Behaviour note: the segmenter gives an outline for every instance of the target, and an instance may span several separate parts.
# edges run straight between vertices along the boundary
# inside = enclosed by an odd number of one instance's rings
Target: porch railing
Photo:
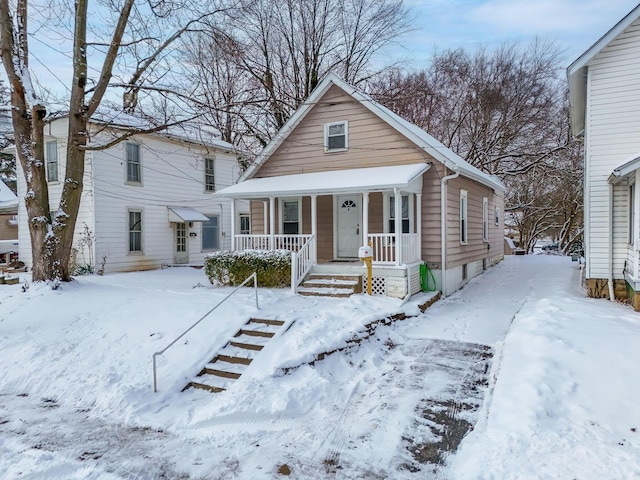
[[[271,237],[274,243],[273,249],[280,249],[295,252],[299,251],[309,240],[313,236],[309,234],[301,235],[278,234],[273,236],[266,234],[261,234],[257,235],[235,235],[235,250],[241,251],[250,249],[257,250],[267,250],[271,249]]]
[[[394,233],[384,233],[382,234],[369,234],[367,239],[372,243],[373,255],[373,262],[376,264],[396,264],[396,238]],[[418,243],[418,233],[401,234],[402,244],[402,257],[400,263],[410,263],[420,260],[420,247]]]
[[[315,236],[311,235],[297,251],[292,251],[291,264],[291,285],[292,293],[296,294],[298,286],[310,270],[313,265],[313,254],[315,247],[316,240]]]

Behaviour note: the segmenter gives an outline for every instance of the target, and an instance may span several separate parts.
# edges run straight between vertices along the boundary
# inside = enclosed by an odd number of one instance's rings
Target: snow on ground
[[[421,314],[416,306],[430,297],[422,293],[402,306],[399,300],[358,295],[347,299],[302,298],[283,290],[259,290],[260,309],[255,309],[253,290],[242,289],[168,351],[158,361],[159,394],[152,393],[151,357],[233,290],[211,287],[202,271],[188,268],[80,278],[54,292],[44,285],[33,285],[25,292],[18,286],[0,286],[0,478],[48,479],[217,478],[260,479],[280,478],[290,470],[290,478],[578,478],[640,478],[640,408],[636,369],[639,359],[640,316],[624,305],[586,298],[577,285],[577,266],[566,257],[542,255],[511,257]],[[284,320],[285,326],[229,391],[219,394],[181,389],[251,316]],[[415,316],[378,329],[373,337],[347,350],[310,364],[317,354],[343,348],[367,323],[402,311]],[[452,432],[464,433],[475,425],[454,455],[432,446],[449,442]]]

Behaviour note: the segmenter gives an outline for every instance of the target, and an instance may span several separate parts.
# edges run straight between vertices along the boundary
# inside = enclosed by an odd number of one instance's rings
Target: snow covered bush
[[[254,272],[257,272],[257,279],[259,286],[269,288],[290,286],[291,268],[291,252],[284,250],[265,251],[261,250],[246,250],[230,252],[226,251],[215,252],[208,255],[205,260],[205,272],[211,283],[215,285],[239,285]]]

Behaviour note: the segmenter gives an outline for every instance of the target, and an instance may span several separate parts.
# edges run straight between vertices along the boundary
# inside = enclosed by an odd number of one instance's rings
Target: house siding
[[[614,169],[631,156],[640,152],[640,54],[640,19],[638,19],[596,55],[588,64],[585,137],[585,238],[587,261],[586,278],[607,279],[609,271],[609,187],[607,179]],[[616,279],[623,279],[624,262],[628,257],[628,203],[627,186],[614,186],[613,249],[613,274]]]
[[[272,154],[269,159],[255,174],[254,178],[334,170],[408,164],[432,161],[430,156],[361,104],[334,85],[327,92],[320,103],[314,106],[288,137]],[[343,120],[348,120],[348,151],[324,153],[324,124]]]
[[[96,270],[103,269],[105,273],[152,269],[174,263],[174,224],[169,221],[168,206],[193,207],[204,214],[219,216],[219,249],[231,249],[231,209],[229,200],[213,196],[204,190],[204,158],[213,156],[215,160],[215,191],[233,184],[239,174],[235,154],[210,149],[196,144],[190,144],[150,135],[137,135],[128,140],[140,145],[142,180],[140,185],[126,184],[126,159],[124,142],[106,150],[87,152],[83,194],[74,237],[74,246],[78,251],[75,263],[82,264],[94,263]],[[187,232],[189,263],[201,265],[207,252],[202,250],[202,223],[194,222]],[[52,122],[47,128],[47,140],[57,139],[58,143],[61,181],[64,175],[67,128],[66,118]],[[142,252],[129,253],[128,210],[142,211]],[[26,212],[21,201],[20,222],[20,256],[30,265],[31,251]],[[95,236],[93,259],[89,257],[89,252],[80,248],[79,243],[85,223]],[[50,183],[49,191],[53,209],[57,207],[62,188],[61,183]],[[239,228],[238,214],[249,212],[248,202],[236,202],[236,232]],[[106,132],[96,133],[92,136],[96,145],[111,138]],[[19,184],[23,197],[25,188],[23,178]]]

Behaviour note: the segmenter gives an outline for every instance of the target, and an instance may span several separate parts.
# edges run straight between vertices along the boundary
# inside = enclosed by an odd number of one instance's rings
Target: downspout
[[[446,297],[446,242],[447,238],[446,231],[446,219],[447,197],[447,182],[458,177],[460,172],[455,170],[453,174],[446,176],[441,179],[441,292],[443,297]]]
[[[608,264],[608,284],[610,300],[615,301],[613,278],[613,210],[613,184],[609,182],[609,220],[608,257],[609,255]]]

